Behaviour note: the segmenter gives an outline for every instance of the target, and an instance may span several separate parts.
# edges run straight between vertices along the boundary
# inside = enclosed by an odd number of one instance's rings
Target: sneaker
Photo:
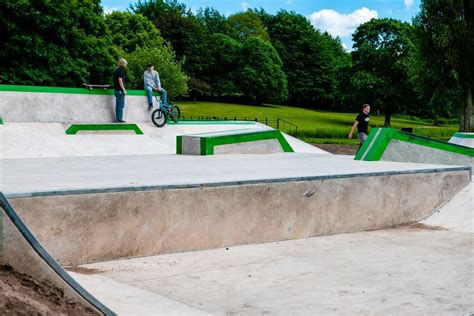
[[[121,120],[116,121],[120,123],[125,123],[127,121]]]
[[[149,110],[153,109],[153,104],[149,104],[148,110],[149,108]]]

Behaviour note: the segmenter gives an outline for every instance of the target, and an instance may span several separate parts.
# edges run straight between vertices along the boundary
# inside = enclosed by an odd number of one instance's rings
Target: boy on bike
[[[147,65],[147,69],[144,73],[144,89],[146,90],[149,107],[149,109],[153,109],[153,101],[152,99],[153,95],[153,91],[157,91],[161,93],[161,96],[163,105],[167,105],[167,94],[166,90],[162,88],[158,72],[154,70],[154,66],[151,62]]]

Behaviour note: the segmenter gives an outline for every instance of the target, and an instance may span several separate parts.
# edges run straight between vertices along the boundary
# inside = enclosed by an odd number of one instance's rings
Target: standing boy
[[[127,64],[126,60],[122,58],[119,61],[118,67],[115,71],[113,75],[114,87],[114,92],[116,99],[116,118],[117,122],[121,122],[121,123],[125,122],[123,119],[123,113],[125,105],[125,97],[127,93],[125,86],[126,77],[125,74],[125,68]]]
[[[362,107],[362,112],[357,116],[349,134],[349,139],[351,139],[354,131],[357,126],[358,128],[358,138],[360,142],[360,147],[364,143],[368,136],[368,126],[370,119],[369,112],[370,114],[370,105],[365,103]]]

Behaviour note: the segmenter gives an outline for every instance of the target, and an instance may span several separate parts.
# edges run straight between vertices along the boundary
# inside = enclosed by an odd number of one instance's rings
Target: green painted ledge
[[[144,134],[139,127],[135,124],[127,124],[117,123],[115,124],[71,124],[65,132],[68,135],[75,135],[79,131],[125,131],[129,130],[135,132],[135,134],[142,135]]]
[[[201,155],[214,155],[214,146],[233,144],[265,140],[274,139],[278,140],[284,152],[295,152],[279,130],[255,131],[249,132],[245,130],[237,130],[235,131],[224,131],[225,135],[219,135],[220,132],[177,136],[176,144],[177,148],[177,154],[182,154],[183,152],[182,144],[183,144],[182,138],[187,136],[200,137],[200,151]]]
[[[474,138],[474,133],[460,133],[458,132],[454,134],[453,137],[460,138]]]
[[[355,156],[354,160],[375,161],[380,160],[389,144],[391,140],[397,140],[441,150],[474,157],[474,149],[467,147],[442,141],[429,138],[388,128],[373,128],[369,136]]]
[[[0,116],[0,125],[3,124],[4,124],[4,122],[2,116]]]
[[[16,92],[39,93],[51,93],[74,94],[97,95],[114,95],[114,91],[113,88],[109,88],[106,90],[99,88],[97,88],[90,90],[86,87],[82,88],[56,87],[38,86],[11,85],[0,85],[0,91],[11,92]],[[127,95],[132,96],[146,96],[146,92],[143,90],[127,90]]]
[[[257,123],[254,121],[244,121],[222,120],[181,120],[181,119],[177,122],[175,122],[171,120],[166,124],[175,125],[254,125]]]

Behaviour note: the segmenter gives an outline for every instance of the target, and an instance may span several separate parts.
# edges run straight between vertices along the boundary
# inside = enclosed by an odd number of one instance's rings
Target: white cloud
[[[312,13],[309,18],[312,24],[317,28],[327,32],[334,36],[338,36],[343,37],[352,34],[359,25],[368,21],[374,18],[378,18],[378,12],[375,10],[371,10],[365,7],[363,7],[349,14],[342,14],[334,10],[326,9]]]
[[[405,6],[405,7],[408,11],[413,4],[413,0],[404,0]]]
[[[104,5],[103,10],[105,14],[109,14],[115,11],[124,11],[124,8],[118,7],[111,7],[105,6]]]
[[[250,4],[246,2],[241,2],[240,4],[241,8],[243,11],[247,11],[250,7]]]
[[[349,51],[348,47],[345,43],[341,43],[342,47],[347,51]]]

